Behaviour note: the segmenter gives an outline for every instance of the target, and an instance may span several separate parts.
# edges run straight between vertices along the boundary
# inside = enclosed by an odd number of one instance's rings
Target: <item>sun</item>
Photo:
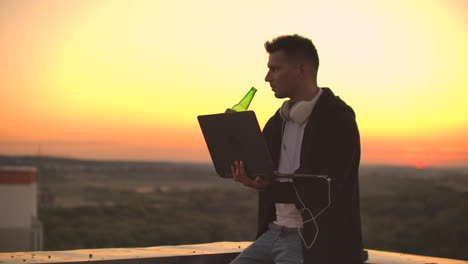
[[[416,165],[416,169],[421,169],[425,168],[425,165],[422,163],[417,163]]]

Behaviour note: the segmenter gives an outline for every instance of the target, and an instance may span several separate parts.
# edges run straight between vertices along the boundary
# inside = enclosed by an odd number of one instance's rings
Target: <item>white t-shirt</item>
[[[291,120],[285,122],[284,127],[278,171],[279,173],[290,174],[294,173],[300,167],[300,155],[304,131],[307,121],[301,124],[295,122]],[[275,224],[291,228],[295,228],[302,227],[303,223],[302,217],[294,204],[276,203],[276,219]],[[311,113],[318,99],[323,92],[320,88],[313,100],[307,102],[310,106],[310,113],[306,113],[308,117]],[[292,179],[281,178],[276,180],[281,182],[292,181]]]

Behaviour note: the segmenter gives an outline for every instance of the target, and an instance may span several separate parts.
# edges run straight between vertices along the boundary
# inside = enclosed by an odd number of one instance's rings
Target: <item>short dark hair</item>
[[[291,35],[282,35],[275,38],[270,41],[265,42],[264,46],[266,50],[269,54],[280,50],[284,51],[287,56],[294,59],[301,59],[309,62],[312,67],[317,71],[319,66],[319,59],[318,54],[316,48],[313,43],[310,39],[297,34]]]

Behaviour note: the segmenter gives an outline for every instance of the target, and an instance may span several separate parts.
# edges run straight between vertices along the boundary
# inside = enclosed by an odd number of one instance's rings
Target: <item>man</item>
[[[360,158],[360,138],[353,110],[329,89],[317,87],[317,75],[319,60],[316,49],[311,40],[298,35],[283,35],[265,43],[266,50],[269,54],[268,66],[269,70],[265,78],[277,98],[289,98],[266,124],[263,133],[278,172],[286,174],[305,174],[324,175],[315,177],[299,177],[292,179],[277,178],[265,179],[258,177],[251,179],[247,175],[242,161],[235,161],[231,169],[235,180],[245,185],[259,190],[258,232],[256,241],[230,263],[234,264],[255,263],[278,263],[355,264],[364,262],[361,230],[358,173]]]

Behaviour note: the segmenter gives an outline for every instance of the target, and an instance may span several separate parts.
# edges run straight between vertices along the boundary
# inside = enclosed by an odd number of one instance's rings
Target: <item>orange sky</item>
[[[210,162],[209,155],[196,119],[196,115],[222,112],[238,101],[252,85],[259,89],[250,108],[256,111],[261,127],[282,102],[274,97],[264,78],[267,59],[263,46],[264,41],[283,33],[298,33],[311,37],[317,46],[321,60],[318,85],[330,87],[355,109],[362,139],[363,163],[420,166],[466,166],[468,162],[467,118],[468,58],[468,4],[464,0],[404,1],[341,0],[289,1],[227,1],[204,0],[196,1],[109,1],[9,0],[0,2],[0,154],[28,154],[61,155],[84,158],[195,161]]]

